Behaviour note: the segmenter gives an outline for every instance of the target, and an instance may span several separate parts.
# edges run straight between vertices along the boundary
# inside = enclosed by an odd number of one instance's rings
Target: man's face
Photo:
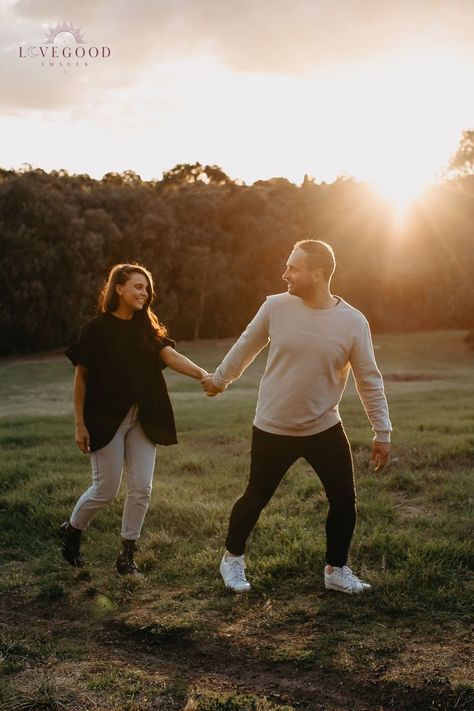
[[[287,262],[287,267],[281,278],[288,284],[288,293],[303,298],[311,295],[314,291],[315,285],[322,277],[322,270],[320,267],[310,270],[308,267],[306,258],[307,256],[306,252],[300,248],[296,248],[291,254]]]

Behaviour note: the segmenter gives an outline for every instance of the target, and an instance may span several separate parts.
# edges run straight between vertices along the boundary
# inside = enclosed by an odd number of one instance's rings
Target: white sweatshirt
[[[342,299],[334,307],[327,309],[314,309],[305,305],[302,299],[286,292],[268,297],[251,322],[216,370],[213,381],[217,388],[224,389],[250,365],[261,350],[270,342],[269,352],[265,371],[260,384],[254,424],[259,429],[276,434],[298,436],[312,435],[324,431],[341,421],[338,407],[346,385],[350,368],[353,372],[357,391],[375,435],[374,441],[389,442],[392,429],[381,375],[376,364],[369,325],[363,314]]]

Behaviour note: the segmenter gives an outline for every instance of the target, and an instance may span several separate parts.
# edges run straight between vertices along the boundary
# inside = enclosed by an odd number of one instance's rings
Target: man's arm
[[[364,319],[358,330],[350,355],[350,363],[354,377],[356,389],[375,434],[373,443],[371,460],[375,467],[376,472],[381,471],[388,459],[390,451],[390,434],[392,427],[389,417],[388,407],[382,377],[376,363],[370,330],[368,322]]]
[[[268,301],[265,301],[253,319],[222,361],[221,365],[217,368],[211,381],[217,390],[222,391],[233,381],[240,377],[244,371],[254,360],[259,353],[269,343],[269,308]]]

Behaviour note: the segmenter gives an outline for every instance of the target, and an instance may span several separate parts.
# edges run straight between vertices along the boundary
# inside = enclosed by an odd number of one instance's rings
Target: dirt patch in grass
[[[309,711],[353,709],[359,711],[418,710],[435,709],[465,711],[474,699],[468,686],[467,671],[469,662],[467,640],[450,639],[434,641],[406,636],[397,654],[386,655],[385,663],[361,669],[359,664],[347,664],[346,671],[337,670],[320,658],[304,657],[305,646],[292,626],[267,631],[281,643],[282,659],[271,659],[261,652],[263,647],[236,631],[223,633],[211,624],[207,632],[162,625],[136,627],[123,623],[112,613],[99,621],[91,619],[83,605],[79,610],[63,602],[46,606],[37,604],[24,607],[16,600],[2,598],[1,603],[3,624],[0,632],[26,637],[34,632],[37,639],[54,641],[54,650],[38,652],[34,643],[3,648],[0,675],[6,663],[13,665],[3,671],[2,682],[21,688],[22,679],[47,672],[53,681],[75,676],[78,699],[84,694],[101,708],[117,702],[121,692],[121,708],[183,710],[187,704],[196,704],[202,694],[221,695],[222,702],[213,701],[215,710],[274,708],[280,706]],[[72,646],[83,649],[77,660],[63,659],[58,651]],[[239,706],[239,698],[256,699],[245,705]],[[357,650],[348,647],[346,655],[357,657]],[[125,700],[133,689],[134,706]],[[457,686],[446,677],[455,673]],[[285,648],[292,653],[285,658]]]
[[[438,640],[413,637],[400,653],[395,660],[390,663],[384,675],[384,679],[415,687],[423,680],[435,680],[439,684],[447,685],[449,678],[456,678],[456,685],[461,688],[470,686],[474,681],[471,668],[472,658],[469,647],[469,638],[473,634],[468,630],[463,633],[458,633],[455,639],[450,639],[450,635]]]

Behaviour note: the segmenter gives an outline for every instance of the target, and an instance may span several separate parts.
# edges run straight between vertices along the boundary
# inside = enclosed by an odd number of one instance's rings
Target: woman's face
[[[116,286],[116,290],[119,296],[121,304],[135,311],[142,310],[150,297],[148,280],[145,275],[139,272],[132,272],[129,276],[128,280],[125,284]]]

